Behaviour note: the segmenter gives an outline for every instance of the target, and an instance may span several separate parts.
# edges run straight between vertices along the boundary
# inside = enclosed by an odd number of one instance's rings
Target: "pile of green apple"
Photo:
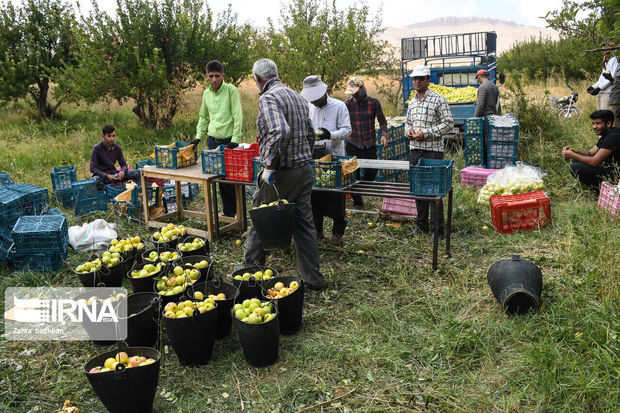
[[[282,282],[277,282],[272,289],[267,289],[267,294],[272,298],[277,299],[285,297],[292,293],[299,288],[299,283],[296,281],[292,281],[287,288]]]
[[[215,308],[215,301],[213,298],[209,297],[205,299],[202,292],[194,292],[194,299],[197,301],[188,300],[177,303],[168,303],[164,308],[164,316],[170,318],[184,318],[194,316],[194,310],[196,309],[201,313],[209,311]]]
[[[104,251],[101,258],[102,265],[103,265],[109,268],[114,266],[120,263],[121,259],[120,253],[116,252],[114,252]]]
[[[487,183],[484,187],[480,189],[479,196],[477,201],[479,204],[488,205],[490,200],[490,197],[494,195],[511,195],[531,192],[544,189],[544,185],[542,179],[536,180],[515,179],[506,182],[505,184],[501,184],[494,182]]]
[[[161,269],[166,265],[162,262],[158,262],[156,265],[151,264],[147,264],[140,268],[132,271],[129,275],[133,278],[143,278],[152,276],[157,273],[161,271]]]
[[[258,271],[253,274],[247,272],[242,275],[240,274],[234,276],[234,279],[238,280],[247,281],[248,281],[253,278],[258,281],[264,280],[268,280],[272,278],[273,278],[273,271],[270,269],[266,269],[264,272],[260,271]]]
[[[205,268],[210,264],[205,260],[201,260],[200,262],[196,263],[186,263],[186,265],[191,266],[197,269],[201,269]]]
[[[102,260],[99,258],[97,258],[92,261],[88,261],[76,267],[75,270],[78,273],[88,273],[95,272],[100,270],[102,265]]]
[[[119,239],[113,239],[109,248],[108,247],[108,251],[121,253],[122,252],[129,252],[135,249],[139,250],[145,247],[143,242],[142,242],[140,237],[136,236],[125,239],[117,240]]]
[[[111,357],[105,360],[103,367],[99,366],[92,368],[88,373],[98,373],[110,371],[114,371],[118,364],[123,364],[127,368],[131,368],[149,365],[155,362],[155,359],[151,358],[147,358],[143,356],[135,356],[129,357],[126,352],[120,352],[115,355],[114,359]]]
[[[154,262],[158,260],[165,262],[175,261],[179,258],[179,254],[177,252],[173,251],[163,251],[158,254],[156,251],[151,251],[148,257],[144,258],[149,261]]]
[[[193,251],[202,247],[205,245],[205,240],[204,240],[200,238],[196,237],[190,242],[182,243],[178,244],[177,248],[181,251],[185,252],[186,251]]]
[[[157,292],[161,295],[174,295],[183,292],[190,285],[196,282],[200,276],[200,271],[195,268],[184,268],[180,266],[176,266],[173,270],[173,275],[170,277],[164,276],[157,282],[156,287]]]
[[[244,322],[251,324],[258,324],[267,322],[271,320],[275,317],[272,304],[269,302],[262,302],[257,298],[245,299],[241,304],[235,304],[233,308],[236,318]]]
[[[187,234],[186,228],[182,225],[176,226],[170,222],[167,226],[161,228],[161,230],[154,233],[153,236],[153,240],[157,242],[166,242],[177,239],[180,236]]]
[[[76,301],[79,302],[86,304],[87,306],[91,306],[94,302],[100,302],[100,303],[105,301],[112,302],[116,302],[126,297],[126,294],[122,293],[117,293],[106,298],[102,298],[95,296],[91,296],[90,298],[86,299],[80,299]]]

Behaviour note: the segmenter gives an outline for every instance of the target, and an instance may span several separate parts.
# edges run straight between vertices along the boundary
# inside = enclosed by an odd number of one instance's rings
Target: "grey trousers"
[[[295,217],[295,226],[293,232],[293,236],[300,275],[304,282],[315,287],[322,287],[324,283],[323,276],[320,272],[317,239],[313,219],[311,203],[312,186],[314,177],[313,168],[309,165],[299,168],[278,170],[274,171],[275,185],[281,198],[296,204]],[[267,253],[263,249],[254,227],[251,226],[244,254],[244,265],[264,264]],[[263,203],[269,203],[278,199],[273,186],[261,181],[259,176],[259,187],[253,197],[253,206],[256,207]]]

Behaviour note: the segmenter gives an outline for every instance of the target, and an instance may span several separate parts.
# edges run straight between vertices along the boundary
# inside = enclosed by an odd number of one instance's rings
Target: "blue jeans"
[[[235,189],[233,184],[219,184],[220,195],[222,199],[223,211],[224,215],[228,217],[234,217],[236,214],[236,206]],[[222,145],[226,145],[232,141],[232,137],[222,139],[208,136],[207,141],[207,146],[209,150],[214,149]]]
[[[99,191],[104,190],[106,185],[113,183],[118,183],[125,182],[131,180],[135,181],[139,186],[141,181],[140,182],[141,174],[140,169],[135,170],[130,170],[126,171],[124,176],[122,180],[113,180],[111,181],[106,178],[97,175],[92,178],[96,180],[97,188]]]

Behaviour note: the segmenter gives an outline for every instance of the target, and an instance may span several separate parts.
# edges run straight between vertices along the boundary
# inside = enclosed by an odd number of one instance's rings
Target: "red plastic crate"
[[[492,220],[494,226],[498,233],[508,234],[517,231],[529,231],[546,225],[551,218],[551,214],[550,201],[542,191],[537,191],[521,194],[502,196],[492,196],[490,200]]]
[[[598,207],[599,207],[605,210],[614,217],[618,217],[620,214],[620,193],[616,191],[617,186],[615,186],[608,182],[603,182],[601,186],[600,191],[598,202]]]
[[[253,158],[259,155],[259,148],[257,143],[252,143],[249,148],[241,149],[243,148],[230,149],[226,148],[224,151],[225,165],[226,179],[229,180],[245,182],[252,182],[254,170],[253,167]]]
[[[402,198],[389,198],[385,197],[387,198],[383,198],[382,209],[384,212],[404,215],[417,216],[417,210],[416,203],[414,199]]]
[[[479,189],[483,187],[486,184],[488,176],[498,171],[500,169],[488,169],[471,166],[469,166],[461,170],[461,186],[473,186]]]

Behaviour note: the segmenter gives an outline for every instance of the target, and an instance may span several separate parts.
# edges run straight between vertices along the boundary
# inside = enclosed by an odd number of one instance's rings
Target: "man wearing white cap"
[[[474,117],[481,117],[491,115],[499,114],[499,90],[495,83],[489,80],[489,74],[485,69],[477,70],[476,78],[480,85],[477,92],[477,100],[475,110]]]
[[[344,103],[328,96],[327,91],[327,86],[316,74],[305,78],[303,82],[303,89],[300,94],[309,104],[309,114],[315,131],[317,132],[315,146],[320,145],[325,147],[328,153],[332,155],[345,156],[344,141],[351,133],[351,128],[348,110]],[[313,191],[312,196],[312,207],[315,226],[318,238],[323,239],[323,225],[324,217],[327,216],[333,219],[332,237],[329,242],[332,245],[337,246],[342,245],[342,237],[346,228],[345,211],[345,198],[344,194]]]
[[[442,96],[428,88],[430,83],[430,69],[426,66],[416,66],[410,75],[413,79],[413,84],[416,94],[409,100],[405,125],[405,135],[410,139],[410,149],[408,159],[411,164],[417,164],[420,158],[431,159],[443,159],[444,144],[443,135],[449,133],[453,127],[453,118],[446,99]],[[429,202],[418,200],[416,203],[418,216],[416,220],[417,226],[409,236],[415,236],[430,232],[428,212],[429,212]],[[438,214],[439,224],[439,238],[443,240],[443,204],[441,201],[437,212],[433,202],[432,215]]]

